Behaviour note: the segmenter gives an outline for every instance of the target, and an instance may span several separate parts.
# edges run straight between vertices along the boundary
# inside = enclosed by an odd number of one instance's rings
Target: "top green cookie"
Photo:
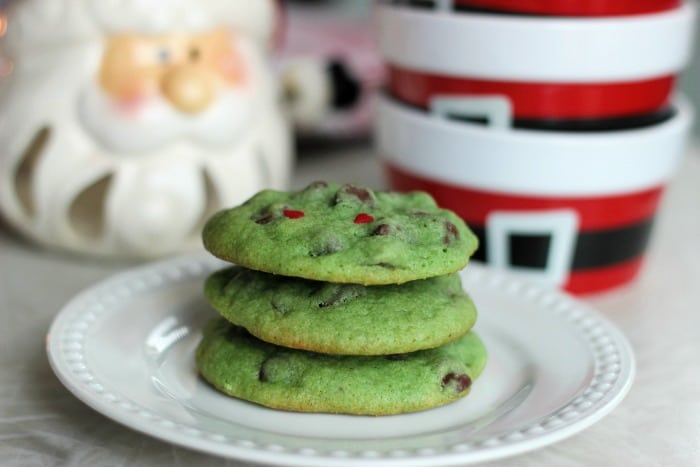
[[[252,269],[275,274],[331,282],[370,285],[396,284],[456,272],[465,266],[478,245],[477,238],[455,213],[438,207],[431,196],[423,192],[401,193],[379,192],[357,185],[316,182],[297,192],[261,191],[242,205],[217,213],[207,223],[203,231],[204,247],[218,258]]]

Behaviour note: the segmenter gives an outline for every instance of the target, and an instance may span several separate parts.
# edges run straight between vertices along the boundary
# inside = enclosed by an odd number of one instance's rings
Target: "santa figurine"
[[[290,133],[280,105],[277,80],[268,65],[278,6],[271,0],[13,0],[4,10],[6,30],[0,42],[0,52],[8,58],[12,71],[0,81],[0,209],[10,224],[27,236],[47,246],[103,256],[155,257],[197,247],[202,224],[215,210],[240,203],[262,188],[285,188],[291,167]]]

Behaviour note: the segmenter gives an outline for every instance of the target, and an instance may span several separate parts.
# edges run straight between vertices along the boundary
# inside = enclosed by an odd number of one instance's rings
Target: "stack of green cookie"
[[[214,215],[203,229],[204,246],[215,256],[237,265],[213,273],[205,283],[205,298],[222,316],[207,324],[195,358],[201,375],[223,393],[270,407],[295,411],[382,415],[415,411],[438,406],[465,396],[485,365],[487,352],[478,337],[470,331],[478,315],[456,272],[464,267],[477,246],[476,237],[454,213],[438,208],[429,194],[417,192],[407,194],[376,192],[361,186],[316,182],[297,192],[262,191],[242,205]]]

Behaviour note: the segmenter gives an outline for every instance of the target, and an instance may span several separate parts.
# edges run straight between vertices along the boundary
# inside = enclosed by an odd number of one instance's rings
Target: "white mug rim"
[[[559,132],[517,129],[501,129],[454,121],[405,106],[386,96],[379,96],[377,104],[376,125],[376,140],[381,159],[399,168],[439,182],[476,189],[525,195],[584,196],[610,195],[640,191],[664,184],[672,177],[680,161],[693,117],[692,107],[681,96],[675,100],[676,114],[667,121],[646,128],[592,133]]]
[[[526,82],[581,83],[636,81],[674,75],[681,71],[690,60],[696,7],[691,1],[677,8],[657,13],[616,17],[570,18],[504,15],[484,13],[455,13],[384,4],[376,6],[379,49],[389,64],[415,71],[449,76]]]

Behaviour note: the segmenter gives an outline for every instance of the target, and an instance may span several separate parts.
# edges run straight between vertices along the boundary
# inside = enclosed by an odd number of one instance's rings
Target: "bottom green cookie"
[[[406,354],[383,356],[348,356],[326,355],[276,346],[260,340],[222,318],[217,318],[206,325],[203,338],[196,352],[196,364],[202,376],[217,389],[229,395],[273,408],[291,411],[337,413],[364,415],[386,415],[417,411],[442,405],[466,396],[470,391],[472,382],[480,375],[486,363],[487,353],[482,341],[472,332],[457,340],[437,348]]]

